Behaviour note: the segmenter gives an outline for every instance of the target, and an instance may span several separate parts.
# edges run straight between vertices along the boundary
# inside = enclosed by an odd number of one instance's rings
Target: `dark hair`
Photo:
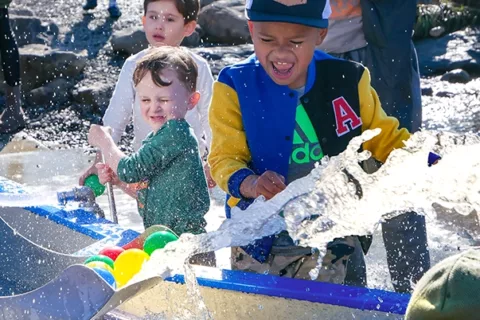
[[[192,21],[196,21],[198,17],[198,14],[200,10],[200,4],[199,0],[169,0],[173,1],[177,9],[182,15],[184,18],[184,23],[186,24]],[[148,5],[151,3],[163,0],[144,0],[144,15],[147,15]]]
[[[171,82],[167,82],[162,79],[161,76],[163,70],[168,69],[175,71],[179,80],[188,91],[192,92],[196,91],[197,78],[198,74],[197,65],[189,53],[184,49],[180,47],[160,46],[162,47],[153,48],[143,57],[138,61],[134,73],[133,80],[136,87],[149,71],[151,73],[154,83],[158,86],[167,86],[171,85]]]

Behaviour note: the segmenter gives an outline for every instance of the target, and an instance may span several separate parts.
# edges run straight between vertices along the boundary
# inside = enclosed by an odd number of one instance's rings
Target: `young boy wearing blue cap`
[[[227,192],[226,214],[229,219],[231,207],[247,208],[261,194],[268,200],[286,188],[287,184],[310,173],[316,163],[325,155],[334,156],[344,151],[350,140],[367,129],[382,128],[382,133],[364,144],[363,148],[370,151],[376,160],[384,162],[393,149],[402,147],[409,134],[406,129],[398,129],[398,120],[388,117],[382,109],[375,90],[371,87],[369,71],[360,64],[334,58],[315,49],[326,36],[330,11],[329,0],[247,0],[246,15],[255,50],[255,54],[240,63],[224,68],[215,83],[209,116],[213,136],[209,161],[213,178],[221,188]],[[285,231],[277,235],[264,238],[246,247],[232,247],[232,268],[255,272],[265,272],[282,276],[310,279],[309,271],[316,265],[317,255],[309,248],[296,246]],[[343,283],[347,269],[347,260],[352,255],[354,264],[364,265],[362,249],[358,238],[352,236],[330,242],[317,280],[338,283]]]

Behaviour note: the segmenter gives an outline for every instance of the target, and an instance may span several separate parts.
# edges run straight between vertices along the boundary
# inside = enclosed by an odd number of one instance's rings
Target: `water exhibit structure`
[[[403,319],[410,295],[380,290],[293,279],[214,268],[193,266],[199,294],[192,293],[188,284],[188,272],[182,273],[179,267],[192,253],[217,250],[222,246],[239,245],[254,240],[246,230],[252,226],[247,224],[234,227],[235,217],[226,221],[217,231],[194,237],[181,236],[179,240],[168,244],[165,249],[155,251],[137,276],[118,289],[93,269],[84,265],[84,261],[107,246],[118,246],[128,248],[147,236],[120,226],[81,207],[70,208],[60,204],[46,204],[21,185],[4,178],[0,178],[0,319],[133,319],[155,315],[168,319],[183,317],[199,312],[207,318],[230,319],[260,318],[299,319]],[[348,220],[351,208],[355,207],[360,211],[370,209],[365,203],[377,190],[376,185],[389,177],[399,173],[402,165],[424,166],[425,181],[408,190],[404,190],[400,200],[407,211],[415,202],[424,208],[430,200],[441,198],[443,205],[453,204],[468,210],[478,207],[479,179],[473,181],[471,177],[480,177],[479,158],[463,162],[464,171],[455,173],[455,193],[434,188],[423,197],[410,198],[411,193],[437,183],[435,176],[444,183],[454,175],[439,176],[443,166],[454,166],[456,158],[472,152],[479,152],[480,142],[474,135],[462,139],[452,135],[437,136],[425,133],[416,135],[416,142],[395,155],[391,165],[386,163],[384,171],[371,176],[356,171],[351,165],[359,160],[353,156],[362,140],[356,139],[345,153],[318,168],[308,177],[268,202],[260,201],[244,212],[247,216],[262,207],[263,228],[256,237],[274,233],[285,227],[295,237],[302,235],[301,244],[310,245],[320,244],[327,238],[347,231],[335,219],[336,211],[329,209],[328,199],[338,193],[347,200],[336,204],[336,208],[343,206],[342,217]],[[323,218],[306,222],[299,218],[307,213],[308,197],[322,200],[322,211],[334,224],[316,233]],[[352,183],[343,178],[341,168],[347,168],[363,189],[363,199],[348,199]],[[437,168],[427,166],[428,149],[443,154]],[[391,199],[374,210],[379,212],[397,204]],[[176,255],[180,257],[172,266],[161,262],[162,257],[170,259]],[[364,224],[358,224],[356,232],[366,231],[369,220],[365,219]],[[192,305],[192,298],[199,297],[204,308]],[[242,236],[225,241],[229,231]],[[278,212],[285,209],[285,219],[278,218]],[[372,214],[371,222],[379,219]],[[327,188],[333,182],[337,188]],[[363,139],[370,139],[369,135],[362,135]],[[319,234],[327,234],[324,240]],[[37,198],[38,205],[31,202]]]

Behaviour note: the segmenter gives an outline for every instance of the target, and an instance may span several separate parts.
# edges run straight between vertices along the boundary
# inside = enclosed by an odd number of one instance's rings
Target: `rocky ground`
[[[123,16],[117,21],[110,20],[106,9],[108,0],[99,0],[99,8],[86,14],[81,8],[83,0],[14,0],[10,10],[12,22],[20,46],[26,109],[29,120],[26,133],[53,148],[74,148],[87,146],[86,135],[90,124],[99,122],[107,105],[122,65],[128,55],[137,52],[147,45],[141,28],[142,0],[118,0]],[[466,29],[435,39],[421,40],[417,45],[422,74],[422,87],[424,106],[424,126],[428,129],[436,128],[459,131],[478,131],[480,127],[480,79],[476,78],[480,73],[480,31]],[[202,10],[199,17],[199,26],[194,34],[185,41],[184,45],[208,59],[215,76],[224,65],[233,63],[253,53],[243,14],[244,0],[202,0]],[[132,130],[130,125],[122,142],[123,149],[129,151],[128,144]]]

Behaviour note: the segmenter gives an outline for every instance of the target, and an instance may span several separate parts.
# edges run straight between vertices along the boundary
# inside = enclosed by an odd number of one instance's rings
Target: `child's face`
[[[184,22],[184,18],[177,8],[173,0],[162,0],[158,1],[152,2],[147,6],[147,11],[142,20],[147,40],[148,40],[149,44],[156,47],[164,45],[173,46],[179,46],[184,38],[192,34],[196,26],[196,22],[192,21],[186,24]]]
[[[162,80],[168,82],[173,82],[168,86],[157,86],[153,81],[151,72],[148,72],[136,87],[136,91],[139,98],[142,117],[150,126],[155,133],[169,120],[174,119],[184,119],[187,111],[193,109],[198,102],[199,96],[198,92],[190,93],[178,79],[176,72],[170,69],[165,69],[161,75]]]
[[[297,24],[273,22],[253,22],[249,21],[248,23],[253,42],[256,55],[263,67],[275,83],[288,86],[292,89],[296,89],[305,85],[306,81],[308,66],[311,61],[316,46],[322,43],[327,31],[326,29],[318,29]]]

